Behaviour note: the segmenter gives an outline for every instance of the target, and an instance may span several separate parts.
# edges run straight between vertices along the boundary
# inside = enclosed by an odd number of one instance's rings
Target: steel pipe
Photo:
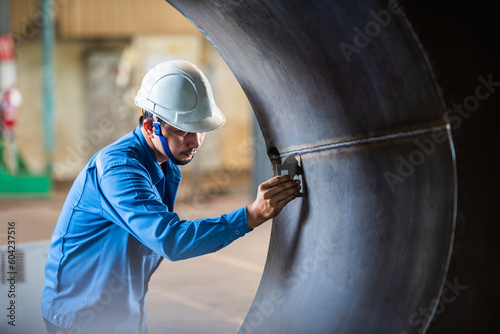
[[[168,0],[195,25],[220,52],[243,88],[252,106],[264,136],[272,164],[277,165],[289,154],[298,153],[303,169],[304,197],[294,201],[274,220],[268,257],[260,286],[240,333],[359,333],[494,332],[499,326],[494,306],[499,294],[497,268],[490,268],[498,251],[494,235],[498,235],[498,224],[492,224],[495,214],[496,177],[491,151],[494,132],[491,111],[498,103],[498,58],[486,42],[495,35],[492,30],[478,31],[476,24],[489,18],[486,12],[475,18],[470,7],[429,4],[425,1],[348,1],[264,0],[222,1]],[[463,109],[452,108],[459,103]]]

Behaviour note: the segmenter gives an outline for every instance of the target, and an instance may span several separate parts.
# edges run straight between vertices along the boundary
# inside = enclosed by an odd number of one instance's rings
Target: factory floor
[[[190,333],[221,334],[237,332],[245,317],[256,293],[265,263],[272,222],[268,222],[227,247],[216,253],[188,260],[176,262],[164,261],[152,277],[146,302],[148,328],[151,334],[164,333],[186,334]],[[7,265],[7,234],[9,222],[15,222],[17,264],[22,263],[23,273],[18,273],[15,300],[17,307],[15,319],[15,326],[9,325],[6,308],[2,306],[0,325],[0,333],[7,334],[12,333],[33,334],[44,333],[44,328],[39,309],[39,303],[44,276],[43,271],[50,238],[70,184],[56,184],[50,197],[37,199],[14,199],[0,198],[0,254],[1,258],[0,299],[7,302],[13,298],[7,299],[9,286],[6,281]],[[175,210],[184,219],[189,219],[218,216],[249,204],[252,199],[245,180],[233,179],[235,187],[216,187],[214,183],[199,187],[197,192],[181,187]]]

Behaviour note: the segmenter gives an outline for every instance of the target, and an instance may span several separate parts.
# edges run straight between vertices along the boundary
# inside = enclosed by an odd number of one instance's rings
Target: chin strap
[[[164,150],[166,154],[172,162],[176,165],[185,165],[192,161],[194,157],[194,156],[190,159],[189,160],[181,161],[177,160],[173,155],[170,149],[165,137],[162,135],[160,123],[158,122],[153,122],[154,129],[155,135],[157,135],[159,138],[162,144]]]

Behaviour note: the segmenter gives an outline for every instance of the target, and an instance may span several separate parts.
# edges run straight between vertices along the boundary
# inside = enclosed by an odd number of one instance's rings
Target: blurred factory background
[[[140,110],[133,104],[133,99],[147,70],[162,61],[173,59],[185,59],[198,65],[211,82],[217,103],[227,118],[226,126],[209,134],[195,161],[183,169],[185,195],[192,196],[193,189],[200,189],[201,180],[211,180],[205,192],[219,192],[234,187],[251,190],[253,179],[262,179],[270,175],[263,140],[254,136],[255,122],[251,108],[240,86],[218,52],[191,23],[165,1],[157,0],[100,1],[94,0],[2,0],[1,22],[4,49],[8,48],[9,37],[14,47],[14,61],[5,56],[1,68],[3,97],[8,89],[16,87],[22,98],[10,129],[2,127],[4,148],[2,152],[4,193],[14,188],[21,192],[45,192],[45,183],[37,184],[33,175],[47,175],[53,184],[71,182],[93,154],[106,145],[121,137],[137,125]],[[29,174],[30,180],[26,189],[20,189],[21,180],[11,182],[17,185],[8,189],[7,174],[21,174]],[[260,171],[252,174],[257,158],[256,151],[261,158]]]
[[[211,82],[216,102],[227,118],[225,126],[209,134],[193,162],[182,168],[183,178],[176,202],[176,212],[184,219],[218,216],[248,204],[256,190],[257,184],[272,174],[264,142],[250,106],[240,86],[218,52],[188,20],[163,0],[0,0],[0,91],[1,113],[0,142],[0,292],[2,302],[7,295],[8,224],[15,224],[16,264],[16,326],[9,324],[3,311],[0,333],[45,333],[39,303],[44,277],[43,272],[51,235],[67,192],[74,179],[87,162],[98,150],[129,132],[138,124],[140,109],[134,105],[133,99],[147,70],[163,60],[184,59],[197,64]],[[271,226],[253,233],[242,242],[214,254],[198,259],[173,263],[165,261],[150,283],[151,296],[147,304],[150,333],[161,333],[167,328],[177,333],[234,333],[242,323],[257,289],[265,262]]]

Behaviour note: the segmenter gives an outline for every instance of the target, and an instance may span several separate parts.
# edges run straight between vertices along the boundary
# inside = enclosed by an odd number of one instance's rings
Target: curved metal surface
[[[371,0],[354,1],[222,1],[170,0],[172,4],[195,24],[221,53],[245,91],[260,123],[273,165],[292,152],[301,155],[305,198],[296,199],[274,220],[268,258],[260,286],[240,333],[412,333],[475,329],[489,330],[499,325],[492,315],[476,312],[474,308],[485,309],[486,291],[480,274],[472,275],[467,271],[468,251],[478,262],[485,247],[499,248],[479,232],[497,231],[499,227],[489,226],[484,221],[492,211],[463,199],[472,184],[466,168],[475,168],[474,163],[459,158],[472,157],[488,162],[487,152],[476,153],[467,143],[479,130],[466,126],[456,127],[451,114],[448,123],[444,122],[445,107],[455,101],[464,101],[464,86],[473,94],[480,74],[486,82],[496,66],[473,77],[466,76],[461,84],[445,79],[461,62],[448,58],[458,49],[456,45],[441,53],[434,37],[445,39],[442,12],[429,10],[425,5]],[[479,63],[488,57],[477,53],[469,59]],[[464,226],[474,233],[475,240],[464,237]],[[481,221],[470,221],[462,215],[474,216],[478,211]],[[483,83],[482,97],[488,92],[487,83]],[[498,297],[498,288],[490,287],[490,291]],[[478,241],[488,244],[477,250]],[[459,141],[457,153],[453,142]],[[443,29],[438,34],[432,27]],[[486,101],[491,107],[493,99]]]

